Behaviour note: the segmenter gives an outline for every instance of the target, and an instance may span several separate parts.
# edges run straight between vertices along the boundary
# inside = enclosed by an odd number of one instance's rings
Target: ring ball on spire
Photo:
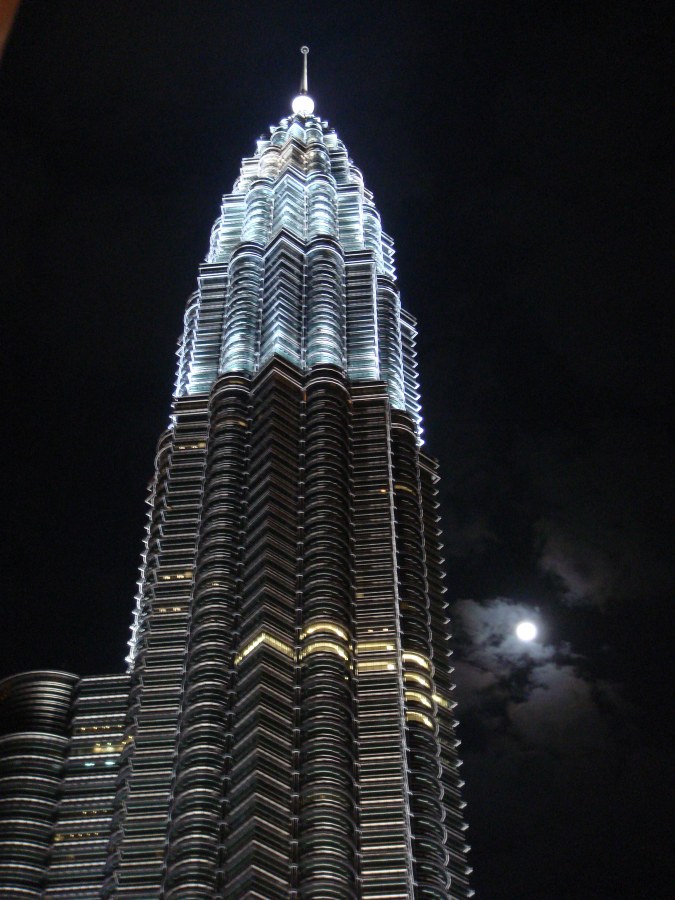
[[[312,98],[305,94],[299,95],[293,100],[292,105],[293,113],[302,117],[308,117],[313,113],[314,105]]]

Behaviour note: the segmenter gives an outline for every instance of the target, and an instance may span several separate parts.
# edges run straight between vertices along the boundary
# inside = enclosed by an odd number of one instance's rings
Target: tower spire
[[[300,85],[300,91],[293,101],[292,106],[293,113],[302,118],[306,118],[312,115],[314,108],[314,103],[308,92],[308,76],[307,57],[310,49],[304,45],[300,49],[303,59],[302,75]]]
[[[304,44],[300,49],[300,51],[303,56],[303,63],[302,76],[300,86],[300,94],[305,96],[308,92],[308,66],[307,57],[310,49]]]

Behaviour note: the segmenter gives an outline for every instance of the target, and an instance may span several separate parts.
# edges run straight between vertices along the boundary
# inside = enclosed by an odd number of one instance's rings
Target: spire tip
[[[293,112],[305,118],[313,113],[314,105],[312,100],[308,95],[308,74],[307,57],[310,49],[304,44],[300,49],[303,59],[303,65],[299,96],[293,101]]]

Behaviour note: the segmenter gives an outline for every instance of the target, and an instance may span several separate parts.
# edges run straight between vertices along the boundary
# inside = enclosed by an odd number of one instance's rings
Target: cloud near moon
[[[609,682],[591,678],[583,672],[583,658],[563,641],[556,641],[542,628],[536,641],[522,641],[516,633],[517,624],[534,619],[532,607],[501,597],[486,601],[462,600],[454,605],[454,623],[458,658],[456,662],[459,699],[464,718],[471,717],[474,728],[484,732],[495,730],[512,736],[520,742],[549,748],[551,752],[563,752],[570,741],[577,726],[582,726],[587,735],[594,735],[600,742],[608,724],[624,714],[625,706],[617,687]]]
[[[581,865],[594,846],[596,833],[622,814],[621,774],[640,740],[632,720],[635,712],[617,684],[588,674],[585,659],[568,644],[554,638],[544,619],[541,639],[527,643],[518,639],[514,630],[519,621],[534,618],[532,607],[508,598],[499,597],[484,601],[462,600],[454,604],[455,657],[458,709],[468,823],[481,833],[483,854],[473,862],[488,883],[498,883],[501,862],[508,854],[510,879],[507,897],[562,897],[554,872],[546,862],[551,846],[565,846],[568,822],[575,821],[574,859]]]

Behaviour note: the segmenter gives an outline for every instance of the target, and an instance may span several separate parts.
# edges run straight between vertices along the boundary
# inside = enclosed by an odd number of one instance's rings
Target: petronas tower
[[[84,677],[44,670],[15,676],[0,683],[0,896],[34,898],[241,898],[321,900],[470,897],[465,841],[436,495],[437,465],[423,450],[414,320],[399,302],[392,241],[383,231],[372,196],[335,131],[315,115],[304,72],[302,88],[290,114],[261,139],[223,203],[185,315],[170,424],[159,439],[126,675]]]

